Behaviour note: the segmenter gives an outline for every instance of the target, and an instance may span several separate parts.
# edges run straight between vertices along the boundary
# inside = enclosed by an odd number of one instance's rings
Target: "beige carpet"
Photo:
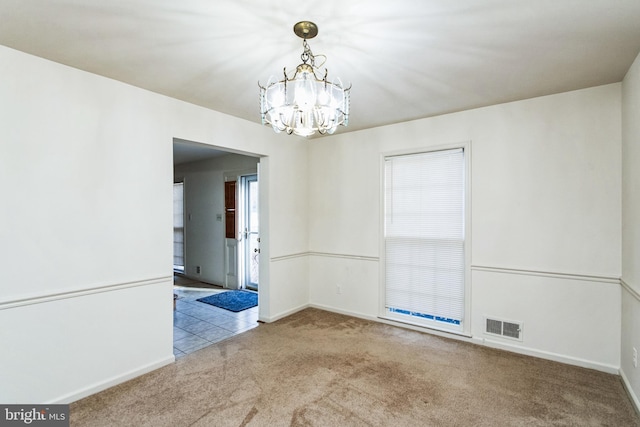
[[[623,388],[618,376],[510,353],[314,309],[308,309],[274,323],[264,325],[180,359],[174,364],[72,404],[71,426],[444,426],[640,426],[640,420]]]

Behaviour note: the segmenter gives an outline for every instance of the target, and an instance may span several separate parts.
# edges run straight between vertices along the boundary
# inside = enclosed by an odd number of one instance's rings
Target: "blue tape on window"
[[[457,319],[448,318],[444,317],[431,315],[426,313],[414,312],[407,310],[390,307],[387,308],[391,312],[402,314],[415,317],[423,318],[427,319],[456,325],[460,325],[461,321]]]

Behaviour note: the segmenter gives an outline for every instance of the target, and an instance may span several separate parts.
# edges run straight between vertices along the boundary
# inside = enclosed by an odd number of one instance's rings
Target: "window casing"
[[[174,271],[181,272],[183,273],[185,268],[185,253],[184,249],[185,245],[184,214],[184,182],[180,182],[173,185],[173,261],[173,267]]]
[[[468,335],[470,330],[469,323],[469,244],[468,240],[469,200],[468,181],[470,165],[469,158],[469,143],[426,152],[406,154],[388,155],[383,158],[383,203],[381,251],[382,260],[380,316],[387,319]]]

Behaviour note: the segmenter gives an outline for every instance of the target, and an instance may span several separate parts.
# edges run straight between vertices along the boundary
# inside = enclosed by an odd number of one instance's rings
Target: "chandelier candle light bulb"
[[[327,79],[328,72],[325,68],[324,77],[319,79],[316,72],[324,62],[319,66],[315,64],[315,58],[306,40],[316,36],[318,31],[314,23],[306,21],[301,21],[294,26],[294,32],[303,39],[302,64],[298,65],[293,76],[289,78],[285,67],[283,80],[277,81],[269,80],[266,86],[259,85],[260,89],[260,103],[262,123],[271,125],[276,133],[282,132],[304,136],[312,136],[316,131],[322,134],[333,134],[339,125],[348,126],[350,94],[351,85],[346,89],[339,78],[334,83]]]

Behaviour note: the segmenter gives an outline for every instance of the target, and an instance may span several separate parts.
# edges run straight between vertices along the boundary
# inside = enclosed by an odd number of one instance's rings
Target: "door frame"
[[[245,278],[244,280],[246,258],[244,252],[245,243],[246,239],[244,233],[244,198],[242,192],[242,177],[255,175],[260,182],[260,163],[258,162],[256,169],[237,170],[227,171],[224,172],[224,182],[236,181],[236,205],[235,226],[236,234],[234,239],[224,238],[225,270],[224,275],[225,279],[224,288],[235,289],[243,289],[245,286]],[[262,197],[259,194],[258,207],[259,216],[262,209],[261,202]],[[260,186],[258,192],[260,193]]]
[[[259,320],[265,322],[270,322],[274,320],[272,316],[270,292],[270,232],[269,227],[270,223],[269,219],[270,215],[270,195],[271,179],[270,166],[271,160],[269,155],[263,152],[247,151],[225,146],[216,145],[212,143],[202,142],[177,137],[173,137],[172,141],[175,150],[175,144],[192,146],[198,149],[204,148],[203,157],[208,149],[257,158],[257,171],[259,178],[259,215],[261,239],[260,267],[259,276]],[[175,165],[172,161],[170,175],[176,178],[175,169]],[[170,205],[172,210],[172,202]]]

